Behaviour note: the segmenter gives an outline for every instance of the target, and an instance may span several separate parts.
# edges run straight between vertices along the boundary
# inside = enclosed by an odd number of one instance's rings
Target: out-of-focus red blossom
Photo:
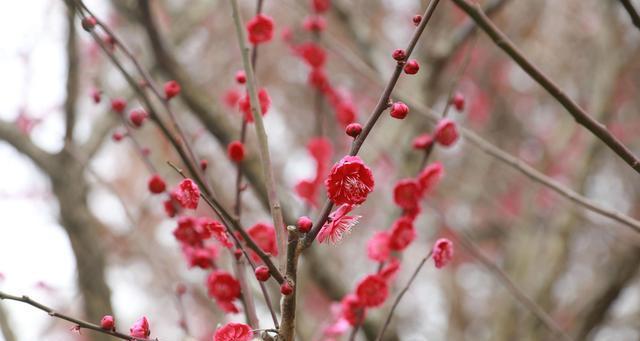
[[[295,47],[295,53],[301,57],[310,67],[314,68],[320,68],[325,64],[326,60],[326,51],[321,47],[317,44],[313,42],[308,42]]]
[[[172,199],[170,198],[163,202],[163,207],[168,217],[172,218],[177,214],[177,210],[176,205]]]
[[[200,191],[198,186],[193,180],[189,179],[183,179],[180,183],[171,193],[171,198],[177,202],[181,206],[186,209],[197,209],[198,204],[200,196]]]
[[[166,188],[166,184],[164,180],[160,175],[156,174],[155,174],[149,179],[148,184],[148,188],[151,193],[155,194],[159,194],[164,192]]]
[[[298,196],[313,207],[317,207],[317,198],[320,185],[321,186],[324,175],[327,171],[333,152],[333,147],[330,140],[323,137],[309,139],[307,146],[307,150],[316,162],[316,173],[314,178],[300,181],[295,187],[295,191]]]
[[[366,316],[366,308],[364,304],[360,301],[359,297],[354,294],[348,294],[342,299],[341,304],[342,308],[341,312],[341,316],[352,326],[358,325],[362,323]]]
[[[389,263],[384,266],[378,274],[388,282],[390,282],[394,280],[397,274],[400,269],[401,264],[399,260],[394,258]]]
[[[323,331],[324,341],[333,340],[337,340],[332,338],[326,338],[329,337],[335,337],[339,336],[343,334],[350,329],[350,325],[348,321],[344,318],[340,318],[332,324],[324,328]]]
[[[228,89],[225,93],[223,97],[223,102],[230,108],[236,108],[240,99],[242,95],[240,91],[236,89]]]
[[[233,243],[230,239],[224,226],[222,223],[216,220],[208,218],[202,218],[200,221],[202,225],[207,231],[211,233],[216,240],[223,246],[229,249],[233,248]]]
[[[331,142],[328,138],[322,137],[318,137],[310,139],[307,145],[307,149],[311,156],[315,159],[317,164],[319,168],[323,168],[327,167],[331,159],[333,152],[333,147]]]
[[[353,123],[356,119],[356,108],[354,103],[350,100],[341,100],[335,105],[336,117],[339,123],[344,127],[351,123]]]
[[[393,195],[394,200],[395,204],[404,209],[408,209],[409,210],[418,206],[420,198],[422,192],[421,187],[419,182],[413,179],[403,179],[398,182],[394,188]]]
[[[122,98],[115,98],[111,100],[111,109],[119,114],[123,114],[122,113],[127,106],[127,101],[126,101]]]
[[[183,243],[194,246],[202,245],[203,241],[211,237],[212,233],[207,227],[202,224],[200,219],[190,216],[183,216],[178,219],[178,225],[173,232],[175,238]]]
[[[292,31],[290,27],[286,26],[281,29],[281,39],[285,42],[290,44],[293,38],[293,34]]]
[[[331,2],[331,0],[312,0],[312,5],[315,12],[320,13],[326,12],[330,8]]]
[[[460,112],[464,110],[465,103],[465,99],[461,92],[456,92],[453,97],[452,96],[451,102],[456,110]]]
[[[276,240],[276,234],[275,230],[272,226],[262,223],[258,223],[253,226],[247,230],[247,232],[251,238],[265,253],[269,253],[274,256],[278,256],[278,252]],[[250,250],[250,255],[255,262],[261,262],[260,257],[254,252]]]
[[[357,224],[361,216],[351,216],[347,215],[354,207],[353,205],[346,204],[342,205],[329,215],[329,219],[320,230],[317,236],[318,241],[322,243],[326,240],[333,244],[339,242],[346,233],[350,232],[353,227]]]
[[[138,319],[130,329],[130,336],[137,338],[146,338],[151,334],[148,320],[146,316],[142,316],[139,320]]]
[[[245,120],[250,123],[254,121],[254,119],[251,110],[251,106],[250,99],[248,91],[243,98],[239,99],[238,104],[240,110],[244,115]],[[266,115],[270,107],[271,103],[271,99],[266,89],[263,88],[258,91],[258,97],[262,114],[262,116]]]
[[[119,142],[124,138],[124,134],[122,132],[116,131],[112,134],[112,138],[115,142]]]
[[[404,217],[412,221],[414,221],[417,216],[421,213],[421,209],[419,205],[408,209],[404,209],[403,212],[403,217]]]
[[[138,128],[142,127],[143,124],[148,115],[144,110],[138,109],[136,110],[132,110],[129,115],[129,118],[131,122],[134,126]]]
[[[308,31],[313,32],[319,32],[323,31],[326,27],[326,21],[323,16],[317,15],[310,15],[305,18],[303,22],[303,28]]]
[[[20,132],[23,134],[30,134],[31,132],[41,121],[40,119],[35,119],[29,116],[25,110],[21,110],[15,121],[15,124]]]
[[[404,72],[407,74],[411,75],[416,74],[419,70],[420,67],[418,61],[416,60],[410,60],[408,61],[407,61],[404,67]]]
[[[433,249],[433,257],[436,268],[440,269],[448,264],[452,260],[454,252],[453,243],[449,239],[443,238],[439,238],[435,243]]]
[[[96,104],[100,103],[102,96],[102,91],[98,90],[100,89],[93,88],[91,91],[91,97],[95,104],[96,102]]]
[[[164,85],[165,98],[168,100],[178,95],[181,91],[181,87],[178,82],[174,80],[167,81]]]
[[[319,187],[318,183],[312,180],[301,180],[296,184],[294,189],[297,195],[308,204],[313,207],[318,207],[317,199],[317,195]]]
[[[240,141],[232,141],[227,147],[227,152],[228,156],[232,161],[236,162],[240,162],[244,160],[245,154],[245,149],[244,144]]]
[[[115,324],[113,316],[109,315],[106,315],[102,317],[100,325],[102,329],[109,330],[115,330]]]
[[[416,232],[413,225],[413,221],[406,217],[399,217],[394,223],[391,230],[390,237],[389,246],[392,250],[401,251],[408,247],[415,238],[416,236]]]
[[[227,311],[226,309],[230,308],[229,303],[233,306],[233,300],[240,297],[241,291],[240,283],[230,274],[223,270],[213,270],[207,279],[207,287],[209,296],[215,299],[220,306]]]
[[[425,150],[430,147],[433,143],[433,139],[430,135],[425,133],[416,137],[413,141],[413,148],[416,149],[421,149]]]
[[[434,162],[424,168],[418,176],[418,180],[420,184],[423,195],[427,194],[432,191],[444,175],[444,168],[440,162]]]
[[[374,261],[380,262],[384,262],[389,258],[391,249],[389,248],[390,234],[386,231],[379,231],[372,236],[369,240],[367,244],[367,254],[368,258]]]
[[[374,190],[374,179],[371,171],[358,156],[345,156],[333,166],[325,183],[329,199],[336,205],[348,204],[349,205],[358,205],[364,202],[369,194]]]
[[[205,159],[201,159],[199,163],[200,164],[200,168],[204,171],[208,168],[208,161]]]
[[[215,333],[213,337],[213,341],[248,341],[252,340],[253,336],[253,332],[250,326],[240,323],[235,323],[231,322],[219,328]]]
[[[210,244],[205,246],[199,246],[195,247],[187,244],[183,244],[182,249],[184,255],[188,263],[189,268],[198,267],[203,269],[207,269],[212,267],[214,262],[217,258],[219,254],[219,250],[214,244]]]
[[[313,87],[323,92],[327,90],[330,86],[327,76],[323,69],[319,68],[314,68],[309,72],[308,79],[308,83]]]
[[[273,38],[274,30],[274,22],[272,18],[264,14],[258,14],[247,22],[248,40],[253,44],[257,44],[264,43],[269,41]]]
[[[362,304],[367,307],[377,307],[384,303],[389,294],[387,282],[381,276],[377,275],[369,275],[359,282],[356,288],[356,294]]]
[[[455,122],[449,119],[442,119],[438,124],[435,129],[435,140],[440,144],[446,147],[450,146],[456,142],[459,136]]]

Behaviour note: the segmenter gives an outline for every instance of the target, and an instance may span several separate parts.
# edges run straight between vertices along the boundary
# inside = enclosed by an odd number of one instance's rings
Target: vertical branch
[[[282,322],[279,331],[279,336],[285,341],[293,341],[295,338],[295,322],[296,304],[297,282],[297,270],[299,254],[298,246],[299,242],[299,234],[296,228],[292,226],[287,227],[288,233],[288,242],[286,256],[286,263],[285,272],[286,280],[292,285],[293,289],[292,293],[283,297],[281,306],[282,316]]]
[[[66,51],[67,55],[67,69],[66,92],[66,97],[64,105],[65,113],[65,145],[71,144],[73,137],[73,132],[76,120],[76,102],[78,97],[79,85],[79,63],[78,56],[77,37],[75,27],[75,18],[76,6],[68,6],[67,25],[68,30],[67,35]]]
[[[284,251],[285,247],[284,233],[285,229],[281,206],[278,197],[269,151],[268,139],[262,118],[262,110],[258,99],[255,76],[253,72],[253,68],[250,61],[249,48],[246,43],[245,33],[238,7],[237,0],[230,0],[232,6],[234,23],[237,37],[242,56],[243,64],[247,79],[247,89],[249,93],[251,109],[253,115],[256,133],[258,138],[261,160],[271,214],[273,219],[279,249]],[[280,264],[282,265],[283,252],[280,252]]]

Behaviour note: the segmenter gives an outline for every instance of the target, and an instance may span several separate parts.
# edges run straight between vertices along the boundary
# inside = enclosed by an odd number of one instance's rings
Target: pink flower
[[[200,195],[200,191],[197,185],[193,180],[189,179],[185,179],[180,182],[178,187],[174,189],[171,193],[171,198],[181,205],[183,208],[190,209],[195,209],[197,208]]]
[[[245,96],[243,98],[239,99],[238,104],[241,112],[243,112],[245,120],[250,123],[254,121],[253,115],[251,111],[251,106],[249,94],[245,92]],[[262,116],[266,115],[270,107],[271,103],[271,99],[266,89],[263,88],[258,91],[258,98],[260,105]]]
[[[204,240],[210,238],[211,234],[209,230],[204,227],[197,218],[190,216],[183,216],[178,219],[178,225],[173,232],[176,239],[185,244],[193,246],[200,246]]]
[[[137,321],[134,324],[130,329],[130,336],[137,338],[147,338],[150,334],[149,323],[145,315]]]
[[[374,187],[374,179],[371,171],[358,156],[345,156],[337,163],[333,167],[330,172],[329,176],[325,182],[329,199],[337,205],[347,204],[352,205],[359,205],[365,201],[369,193],[373,191]]]
[[[239,90],[235,89],[229,89],[224,93],[223,98],[223,102],[230,108],[236,108],[240,99],[242,95]]]
[[[258,44],[270,41],[273,37],[274,29],[274,22],[272,18],[263,14],[259,14],[247,22],[247,26],[248,36],[249,41],[254,44]]]
[[[445,266],[450,262],[453,257],[454,250],[453,247],[453,243],[449,240],[445,238],[441,238],[436,241],[433,248],[433,257],[436,268],[440,269]]]
[[[379,262],[383,262],[388,259],[391,251],[389,247],[390,236],[388,232],[384,231],[380,231],[373,235],[371,239],[367,242],[367,254],[369,259]]]
[[[392,227],[390,237],[390,241],[389,245],[392,250],[401,251],[408,247],[415,238],[416,234],[413,224],[412,220],[406,217],[401,217],[395,221]]]
[[[316,207],[318,206],[317,201],[317,196],[319,184],[317,182],[310,180],[300,180],[296,185],[294,189],[297,195],[303,200],[311,206]]]
[[[230,239],[224,226],[221,222],[208,218],[203,218],[201,221],[202,226],[213,235],[213,237],[225,247],[229,249],[233,247],[233,243]]]
[[[400,261],[394,258],[387,265],[386,264],[378,274],[388,282],[392,281],[394,280],[396,275],[400,268]]]
[[[239,298],[241,293],[240,283],[230,274],[223,270],[215,270],[207,277],[207,287],[209,296],[215,298],[217,301],[230,302],[237,298]]]
[[[253,336],[253,332],[250,326],[240,323],[235,323],[231,322],[219,328],[214,334],[213,341],[247,341],[251,340]]]
[[[459,136],[456,125],[452,120],[448,119],[442,119],[437,125],[435,129],[435,140],[442,145],[447,147],[455,143]]]
[[[325,12],[330,8],[331,2],[330,0],[312,0],[312,4],[315,12],[320,13]]]
[[[430,135],[425,133],[416,137],[413,141],[413,148],[416,149],[421,149],[425,150],[430,147],[433,143],[433,139]]]
[[[341,100],[335,105],[336,117],[339,123],[344,127],[351,123],[355,122],[356,118],[356,108],[354,103],[350,100]]]
[[[218,257],[219,253],[219,249],[213,244],[201,247],[201,246],[194,247],[187,244],[183,244],[182,250],[184,255],[188,262],[189,268],[198,267],[203,269],[207,269],[212,267],[216,258]]]
[[[421,194],[421,188],[419,182],[413,179],[404,179],[399,181],[396,185],[394,189],[393,195],[395,204],[404,209],[410,210],[418,206]]]
[[[353,209],[353,205],[344,204],[335,211],[331,213],[327,221],[320,230],[317,236],[319,242],[321,243],[328,239],[333,244],[335,244],[341,240],[345,233],[348,233],[358,222],[361,216],[348,216],[347,214]]]
[[[362,302],[360,301],[359,297],[353,294],[348,294],[342,299],[341,304],[342,309],[341,312],[342,317],[353,326],[361,324],[364,320],[366,316],[366,308]]]
[[[305,18],[303,22],[303,28],[308,31],[313,32],[319,32],[323,31],[326,27],[326,21],[323,16],[317,15],[310,15]]]
[[[418,180],[420,184],[421,190],[421,195],[427,194],[432,191],[444,175],[444,170],[442,164],[439,162],[434,162],[423,169],[423,170],[418,176]]]
[[[380,275],[369,275],[359,282],[356,288],[356,294],[360,302],[367,307],[377,307],[384,303],[388,296],[389,292],[387,283]]]
[[[274,256],[278,256],[278,252],[276,240],[276,234],[275,230],[272,226],[262,223],[258,223],[253,226],[247,230],[247,232],[251,238],[265,253],[269,253]],[[252,251],[250,251],[250,255],[255,262],[261,262],[259,256]]]

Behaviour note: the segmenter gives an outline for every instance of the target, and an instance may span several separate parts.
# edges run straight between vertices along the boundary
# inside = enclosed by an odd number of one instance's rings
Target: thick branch
[[[31,140],[28,135],[24,134],[12,123],[4,121],[0,121],[0,140],[5,141],[15,148],[19,152],[25,155],[29,158],[43,171],[48,174],[52,172],[53,166],[53,159],[52,155],[37,147]]]
[[[79,87],[79,65],[77,37],[75,29],[75,16],[76,8],[72,6],[68,7],[67,22],[68,27],[66,51],[67,55],[67,69],[66,92],[66,97],[64,105],[65,111],[65,144],[70,144],[73,140],[73,133],[76,121],[77,112],[76,111],[76,102],[78,97]]]

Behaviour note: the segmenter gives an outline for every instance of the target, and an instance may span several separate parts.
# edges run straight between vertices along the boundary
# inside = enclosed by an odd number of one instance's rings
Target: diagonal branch
[[[25,155],[29,158],[42,170],[46,173],[49,174],[53,172],[54,164],[54,160],[53,156],[36,146],[31,140],[28,135],[24,134],[12,123],[5,121],[0,121],[0,139],[8,143],[12,146],[19,152]]]
[[[637,172],[640,173],[640,161],[636,157],[625,145],[609,132],[605,126],[592,117],[581,107],[574,101],[551,79],[533,64],[509,39],[504,33],[500,31],[486,15],[478,5],[473,5],[465,0],[453,0],[457,6],[468,14],[485,33],[506,53],[528,74],[537,82],[564,107],[575,120],[579,124],[586,128],[603,142]]]
[[[638,12],[634,7],[630,0],[620,0],[621,3],[629,15],[631,19],[633,24],[639,29],[640,29],[640,16]]]

